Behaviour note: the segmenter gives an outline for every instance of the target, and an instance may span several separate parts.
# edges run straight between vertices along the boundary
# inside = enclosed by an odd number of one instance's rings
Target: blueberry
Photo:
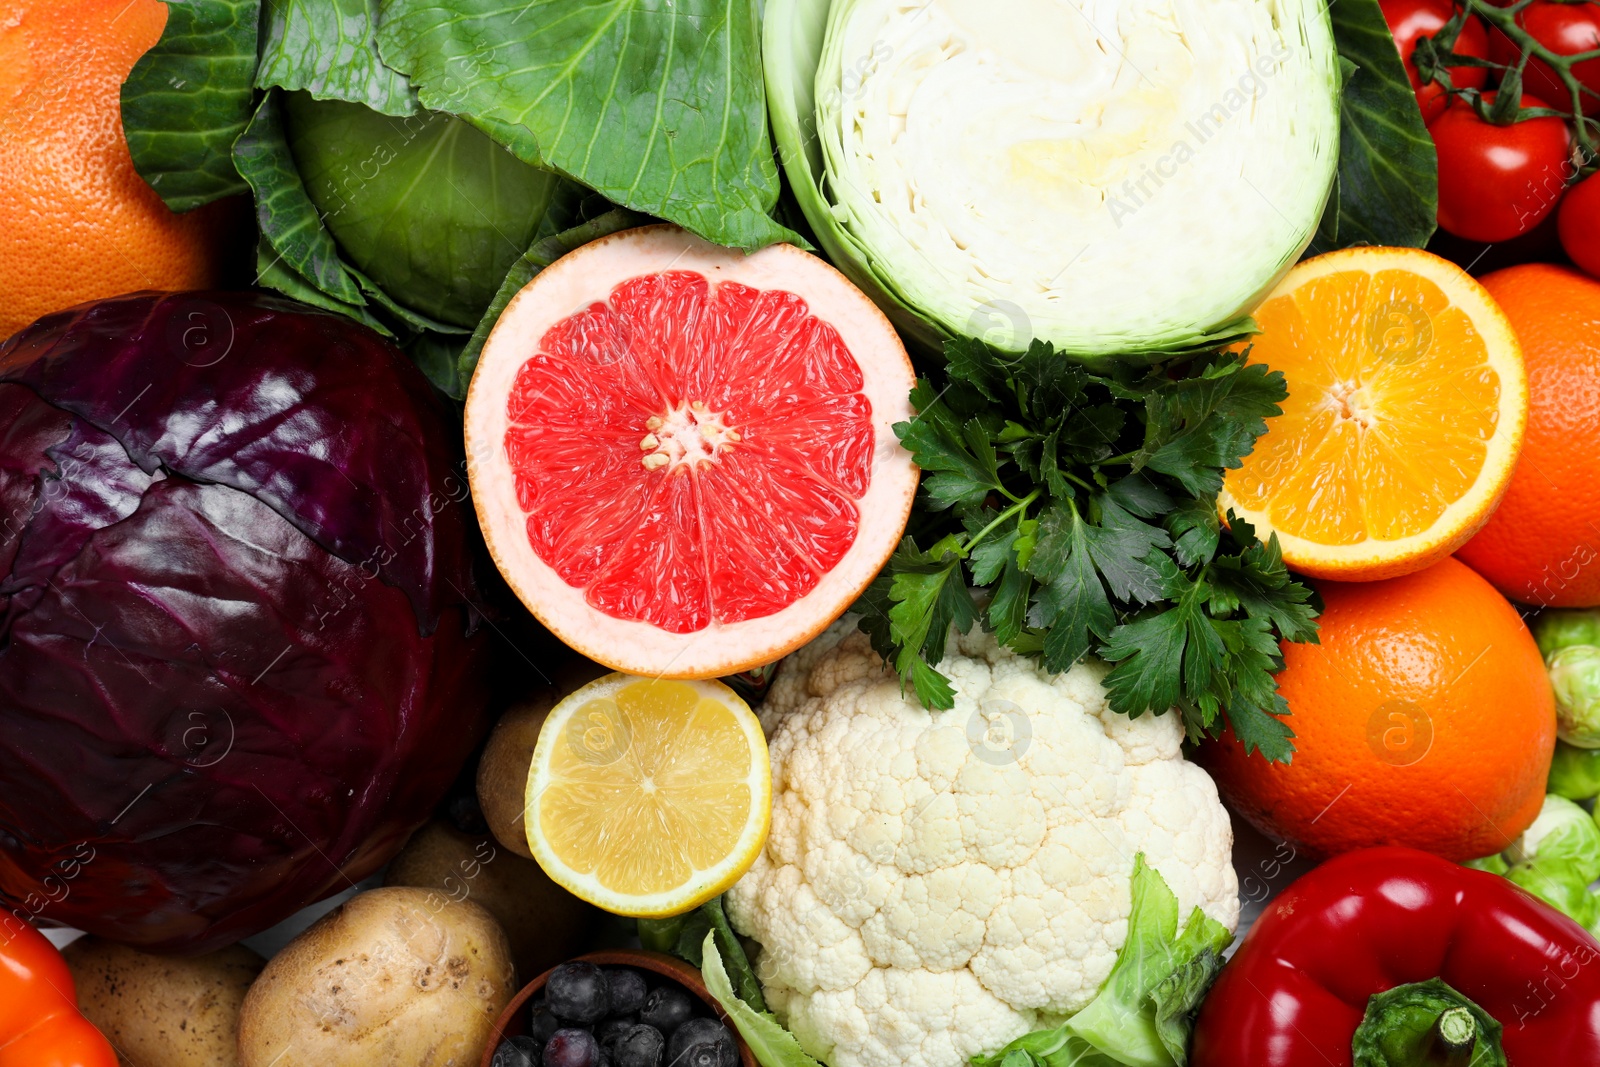
[[[634,1024],[613,1047],[613,1057],[614,1067],[660,1067],[666,1040],[657,1029],[647,1024]]]
[[[679,1055],[673,1058],[669,1067],[722,1067],[722,1052],[717,1044],[707,1043],[698,1043],[686,1047]]]
[[[548,1041],[555,1032],[560,1029],[562,1024],[550,1010],[546,1002],[541,998],[531,1007],[528,1030],[529,1035],[535,1043],[541,1046]]]
[[[503,1041],[496,1049],[491,1067],[536,1067],[540,1059],[540,1044],[530,1037],[518,1036]]]
[[[564,1028],[555,1032],[542,1050],[542,1067],[600,1067],[601,1051],[593,1035],[586,1030],[571,1028]]]
[[[598,1023],[593,1030],[597,1040],[603,1050],[611,1050],[612,1046],[636,1024],[631,1019],[623,1018],[611,1018]]]
[[[556,967],[552,972],[545,986],[546,1001],[551,1011],[564,1022],[585,1025],[593,1024],[608,1014],[608,994],[605,974],[595,964],[579,961],[572,961]]]
[[[635,1015],[641,1010],[647,995],[645,979],[638,971],[627,968],[612,968],[605,971],[608,983],[609,1001],[609,1011],[612,1016]]]
[[[704,1017],[687,1020],[673,1032],[668,1043],[667,1053],[670,1067],[738,1067],[738,1055],[736,1041],[728,1028],[716,1019]],[[707,1045],[715,1055],[715,1059],[704,1063],[696,1061],[691,1063],[691,1051]]]
[[[664,1034],[671,1034],[694,1014],[694,1003],[685,991],[675,986],[661,986],[649,993],[639,1014],[639,1021],[655,1028]]]

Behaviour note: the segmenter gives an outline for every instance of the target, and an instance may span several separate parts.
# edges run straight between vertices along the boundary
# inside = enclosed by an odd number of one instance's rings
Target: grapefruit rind
[[[559,702],[546,718],[536,742],[526,787],[524,824],[531,852],[550,878],[577,897],[614,914],[643,918],[660,918],[686,913],[725,892],[749,869],[764,847],[771,825],[771,767],[765,737],[757,717],[733,689],[716,680],[676,680],[695,689],[699,695],[729,707],[742,728],[750,750],[751,766],[747,783],[752,791],[749,816],[737,843],[721,862],[698,872],[686,883],[666,893],[636,896],[618,894],[591,875],[574,869],[554,852],[539,831],[539,800],[550,775],[551,757],[573,714],[593,699],[609,696],[624,687],[646,679],[618,672],[586,684]]]
[[[1224,522],[1230,509],[1253,525],[1261,541],[1276,533],[1285,563],[1297,573],[1330,580],[1367,581],[1396,577],[1421,570],[1452,554],[1486,523],[1509,485],[1526,428],[1529,406],[1528,386],[1520,345],[1505,314],[1477,281],[1452,262],[1419,250],[1362,246],[1327,253],[1298,264],[1271,295],[1269,301],[1331,274],[1347,271],[1403,270],[1412,272],[1436,284],[1479,330],[1500,385],[1497,423],[1478,476],[1468,490],[1448,505],[1427,529],[1395,540],[1370,537],[1356,544],[1332,545],[1297,536],[1276,527],[1265,508],[1246,507],[1230,492],[1229,479],[1240,478],[1241,470],[1229,471],[1216,505]]]
[[[909,399],[916,377],[902,343],[881,311],[833,267],[792,245],[773,245],[749,255],[711,244],[668,224],[620,232],[578,248],[540,273],[511,300],[487,339],[467,396],[465,428],[469,478],[482,532],[495,564],[527,608],[560,639],[589,658],[625,673],[668,678],[709,678],[733,674],[775,661],[802,645],[844,612],[872,581],[898,543],[913,505],[919,471],[891,428],[916,416]],[[701,272],[713,285],[727,281],[793,293],[836,330],[860,367],[863,394],[871,404],[875,443],[868,489],[856,502],[861,522],[849,552],[808,594],[771,615],[732,623],[714,622],[695,632],[675,634],[649,623],[607,616],[586,602],[584,589],[569,585],[530,545],[518,500],[515,474],[503,444],[511,422],[505,405],[519,370],[551,327],[609,295],[614,286],[630,278],[669,270]]]

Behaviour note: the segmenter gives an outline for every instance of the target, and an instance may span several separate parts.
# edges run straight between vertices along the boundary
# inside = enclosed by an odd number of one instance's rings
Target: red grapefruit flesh
[[[908,398],[915,378],[905,349],[877,307],[823,260],[783,244],[750,255],[714,246],[671,226],[651,226],[614,235],[579,248],[535,277],[507,306],[485,345],[466,403],[466,432],[473,496],[491,554],[524,603],[557,636],[592,659],[630,674],[682,678],[727,675],[775,660],[804,643],[845,611],[880,569],[902,535],[917,484],[917,470],[890,427],[914,416]]]

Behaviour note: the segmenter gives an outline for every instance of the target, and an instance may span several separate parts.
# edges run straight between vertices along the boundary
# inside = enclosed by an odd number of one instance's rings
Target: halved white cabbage
[[[1238,336],[1248,329],[1247,316],[1307,247],[1328,197],[1338,157],[1338,62],[1324,0],[832,0],[768,0],[765,34],[769,99],[783,163],[809,220],[829,254],[911,334],[928,345],[950,335],[982,336],[1007,348],[1037,337],[1080,357],[1187,350]]]

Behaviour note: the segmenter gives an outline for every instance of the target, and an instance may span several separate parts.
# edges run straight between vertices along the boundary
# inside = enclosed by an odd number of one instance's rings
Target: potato
[[[82,1014],[108,1037],[126,1067],[238,1067],[237,1041],[240,1011],[247,989],[263,967],[262,957],[239,944],[199,957],[179,959],[153,955],[88,935],[68,945],[63,954],[73,975]]]
[[[554,883],[534,861],[511,853],[490,836],[465,834],[446,821],[435,819],[419,830],[391,863],[385,875],[385,885],[403,885],[431,889],[452,900],[471,900],[489,910],[505,929],[521,981],[527,981],[553,966],[581,952],[601,913]]]
[[[477,904],[449,902],[437,893],[410,887],[388,887],[359,894],[314,924],[269,962],[244,999],[239,1038],[241,1067],[470,1067],[478,1062],[491,1037],[494,1022],[517,990],[507,937],[491,914]]]
[[[494,836],[504,846],[521,856],[532,859],[532,851],[527,842],[524,821],[525,797],[533,750],[545,718],[555,703],[588,682],[608,673],[606,668],[589,660],[578,658],[557,669],[554,685],[511,707],[495,725],[478,764],[476,783],[479,804]]]

